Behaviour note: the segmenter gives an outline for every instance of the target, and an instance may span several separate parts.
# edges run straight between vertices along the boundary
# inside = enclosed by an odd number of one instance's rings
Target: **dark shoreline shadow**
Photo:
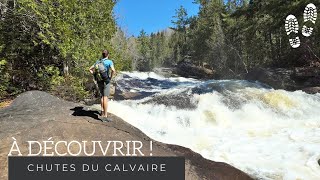
[[[69,110],[75,111],[71,114],[74,116],[84,116],[88,117],[101,121],[101,119],[99,119],[99,117],[100,113],[97,111],[87,110],[83,107],[79,106],[80,107],[76,107],[72,109]]]

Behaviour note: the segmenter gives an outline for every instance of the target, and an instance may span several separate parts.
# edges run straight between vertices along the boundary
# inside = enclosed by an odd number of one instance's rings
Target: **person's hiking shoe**
[[[100,118],[102,122],[111,122],[113,121],[109,118],[107,117],[102,117]]]
[[[304,22],[305,23],[306,23],[310,21],[312,23],[308,23],[310,24],[313,23],[313,25],[315,24],[317,17],[317,9],[315,5],[311,3],[309,4],[305,7],[305,9],[303,14]],[[305,25],[304,25],[302,29],[302,34],[306,37],[307,37],[311,36],[313,31],[313,27],[308,27],[307,25],[309,24]]]
[[[286,17],[285,24],[285,28],[287,35],[290,35],[292,33],[298,34],[299,28],[298,22],[296,17],[293,15],[289,15]],[[296,48],[298,48],[300,45],[300,39],[299,37],[295,37],[295,38],[292,39],[291,37],[289,40],[289,44],[290,42],[291,47]]]

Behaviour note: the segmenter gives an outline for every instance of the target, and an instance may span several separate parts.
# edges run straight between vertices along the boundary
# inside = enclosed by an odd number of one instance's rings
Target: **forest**
[[[258,67],[282,67],[286,68],[308,66],[320,67],[320,40],[318,36],[320,28],[320,22],[316,22],[313,35],[309,37],[303,37],[300,33],[301,46],[295,49],[291,47],[284,26],[285,18],[290,14],[295,14],[301,26],[303,22],[303,12],[305,5],[311,2],[307,0],[292,1],[282,0],[226,0],[197,0],[193,2],[199,5],[199,13],[195,16],[189,16],[185,8],[181,6],[172,18],[172,26],[162,31],[148,34],[142,29],[138,37],[128,36],[117,24],[113,10],[118,0],[0,0],[0,7],[0,94],[1,98],[15,95],[24,91],[36,89],[52,92],[62,96],[71,96],[71,100],[78,101],[91,95],[85,85],[92,79],[87,69],[101,56],[101,50],[108,49],[118,71],[151,71],[155,68],[162,67],[173,67],[178,63],[186,60],[198,66],[206,65],[213,69],[222,78],[236,78],[240,74],[247,73],[251,70]]]
[[[172,21],[173,27],[164,31],[146,36],[145,32],[142,30],[138,38],[134,38],[138,47],[137,50],[138,57],[132,68],[139,70],[145,70],[146,66],[138,66],[144,62],[148,62],[148,70],[158,66],[167,66],[173,65],[182,60],[187,59],[200,66],[204,64],[208,64],[222,75],[236,75],[240,73],[245,73],[256,67],[294,67],[314,65],[319,65],[320,40],[316,35],[306,38],[300,34],[301,43],[301,47],[294,49],[289,44],[289,38],[285,31],[285,18],[290,14],[295,14],[302,27],[303,17],[303,11],[305,7],[311,1],[303,0],[296,1],[272,0],[268,1],[258,0],[230,0],[226,1],[218,0],[198,0],[193,3],[197,3],[201,6],[198,15],[189,17],[187,12],[184,7],[177,9]],[[314,34],[319,34],[320,23],[316,22]],[[128,42],[133,40],[129,38]]]

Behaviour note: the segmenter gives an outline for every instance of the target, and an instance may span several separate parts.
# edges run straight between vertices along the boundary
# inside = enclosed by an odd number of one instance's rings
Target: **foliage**
[[[39,1],[29,0],[20,0],[18,1],[4,1],[1,5],[0,32],[0,59],[6,59],[7,66],[11,68],[5,71],[10,78],[4,78],[6,81],[1,77],[1,91],[5,91],[6,83],[10,83],[10,86],[17,87],[22,90],[36,89],[47,90],[53,90],[62,84],[69,86],[74,90],[74,95],[83,97],[86,93],[84,91],[84,82],[88,75],[88,69],[96,60],[100,58],[102,49],[108,49],[111,53],[111,57],[118,61],[115,63],[118,70],[125,69],[130,69],[128,59],[124,59],[114,46],[111,41],[116,31],[116,24],[112,12],[117,0],[43,0]]]
[[[72,76],[69,76],[64,78],[64,81],[61,82],[60,85],[54,86],[52,90],[54,90],[52,92],[56,95],[62,97],[67,100],[72,101],[79,101],[89,96],[89,93],[85,88],[86,79]]]
[[[0,80],[0,97],[2,97],[6,95],[7,95],[7,90],[9,86],[9,75],[7,69],[7,61],[3,59],[4,60],[0,60],[0,75],[1,73]]]
[[[146,33],[143,29],[137,38],[133,37],[127,39],[128,43],[128,46],[130,55],[129,55],[132,60],[132,69],[142,71],[152,71],[155,67],[170,66],[174,64],[173,59],[173,47],[170,47],[173,45],[172,40],[172,36],[173,30],[167,28],[166,30],[148,35]]]
[[[295,1],[284,1],[272,0],[268,1],[258,0],[196,0],[193,2],[199,4],[200,8],[197,16],[189,17],[185,8],[181,7],[177,10],[172,20],[173,26],[170,33],[157,32],[147,35],[143,30],[136,39],[137,45],[137,49],[139,57],[137,66],[139,70],[151,70],[155,67],[170,65],[173,66],[177,63],[184,60],[190,61],[199,66],[210,65],[221,77],[230,78],[238,77],[240,75],[258,67],[284,67],[311,66],[315,64],[320,64],[320,39],[316,37],[319,35],[320,27],[320,21],[315,22],[313,36],[306,38],[299,34],[301,41],[301,46],[296,49],[291,48],[289,41],[291,37],[287,36],[284,26],[285,18],[290,14],[294,14],[299,19],[300,31],[303,24],[303,13],[305,6],[311,2],[307,0]]]
[[[132,68],[132,59],[134,59],[134,52],[130,51],[133,49],[131,48],[130,47],[130,42],[127,38],[124,32],[119,28],[117,28],[117,30],[112,39],[111,40],[112,46],[113,44],[115,54],[114,54],[109,58],[112,59],[114,61],[115,67],[118,70],[131,70]]]
[[[57,86],[61,85],[64,80],[63,76],[60,76],[59,68],[58,67],[50,66],[46,66],[45,68],[40,70],[37,75],[40,81],[40,87],[43,89],[51,90],[56,86]]]

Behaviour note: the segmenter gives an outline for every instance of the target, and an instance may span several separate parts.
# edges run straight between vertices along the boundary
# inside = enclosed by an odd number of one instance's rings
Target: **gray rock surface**
[[[310,89],[314,93],[317,88],[315,87],[320,87],[320,69],[316,67],[298,67],[292,69],[278,68],[274,69],[266,68],[258,68],[251,71],[245,75],[244,79],[248,80],[257,81],[267,84],[276,89],[283,89],[291,91],[298,90],[306,90],[306,92],[311,92]]]
[[[200,67],[193,64],[187,60],[183,60],[177,64],[174,71],[172,72],[180,76],[190,78],[209,79],[215,78],[218,75],[216,75],[214,70],[210,69],[207,67]]]
[[[312,94],[320,93],[320,87],[308,87],[310,88],[306,88],[302,89],[303,91],[307,93]]]

